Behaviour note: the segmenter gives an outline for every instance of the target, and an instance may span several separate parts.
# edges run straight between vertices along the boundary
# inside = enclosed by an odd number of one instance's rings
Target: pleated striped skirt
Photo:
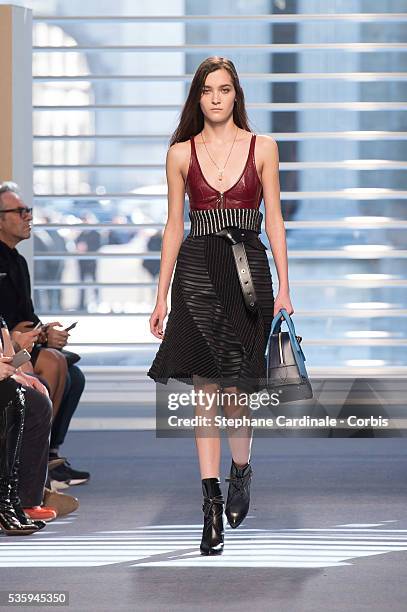
[[[245,247],[258,301],[258,310],[252,313],[246,308],[231,247],[223,238],[212,234],[194,236],[190,234],[182,243],[177,259],[171,291],[171,308],[160,346],[147,374],[157,382],[167,384],[169,377],[193,386],[195,374],[218,384],[220,388],[237,387],[250,393],[259,391],[265,387],[266,366],[265,351],[273,319],[274,299],[271,273],[266,252],[258,236],[259,248],[247,243]]]

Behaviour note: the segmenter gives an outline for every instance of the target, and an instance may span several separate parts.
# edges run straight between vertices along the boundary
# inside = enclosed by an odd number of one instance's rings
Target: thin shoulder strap
[[[191,144],[191,153],[194,158],[196,158],[196,153],[195,140],[195,136],[191,136],[190,138]]]
[[[249,155],[253,160],[254,161],[255,159],[254,154],[255,148],[256,134],[253,133],[251,139],[249,151]]]

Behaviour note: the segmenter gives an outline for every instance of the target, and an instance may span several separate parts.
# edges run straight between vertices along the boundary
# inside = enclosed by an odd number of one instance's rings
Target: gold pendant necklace
[[[222,182],[223,178],[223,173],[225,168],[227,164],[234,146],[237,136],[238,130],[239,132],[239,127],[237,127],[237,128],[233,142],[223,168],[220,168],[210,154],[205,142],[203,135],[203,132],[201,132],[201,137],[207,153],[213,164],[217,167],[218,171],[218,181]]]

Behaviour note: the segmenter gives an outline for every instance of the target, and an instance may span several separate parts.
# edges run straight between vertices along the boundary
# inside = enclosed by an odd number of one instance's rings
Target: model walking
[[[222,404],[225,417],[236,418],[248,413],[247,405],[239,401],[240,394],[260,391],[265,377],[265,351],[273,317],[284,307],[290,315],[294,312],[289,295],[287,254],[284,223],[281,212],[277,144],[271,137],[252,134],[248,123],[243,92],[233,63],[226,58],[212,57],[202,62],[194,76],[179,124],[171,139],[167,157],[168,217],[163,236],[160,272],[156,304],[150,319],[150,330],[162,342],[147,375],[164,384],[171,378],[188,382],[207,395],[221,391],[233,400]],[[219,429],[215,424],[208,427],[195,427],[195,437],[202,481],[204,521],[201,545],[201,554],[220,554],[224,546],[223,508],[224,500],[220,486],[221,441]],[[251,427],[227,428],[232,459],[225,513],[232,529],[240,525],[249,510],[252,470],[250,459],[253,432]],[[265,205],[265,227],[270,243],[279,279],[279,293],[274,299],[271,275],[265,247],[259,237],[263,215],[258,208],[263,197]],[[185,191],[189,196],[191,231],[184,241],[184,209]],[[196,415],[215,417],[218,406],[209,404],[197,406]],[[167,297],[174,267],[175,271],[171,291],[171,307],[164,335],[163,323],[167,313]]]

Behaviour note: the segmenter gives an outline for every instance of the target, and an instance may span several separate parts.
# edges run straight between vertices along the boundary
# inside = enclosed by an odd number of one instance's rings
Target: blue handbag
[[[272,321],[271,330],[266,349],[266,385],[268,393],[277,393],[280,403],[290,402],[313,398],[313,392],[305,366],[305,356],[300,345],[302,338],[296,335],[293,322],[286,309],[282,308]],[[287,324],[288,332],[281,332],[282,316]]]

